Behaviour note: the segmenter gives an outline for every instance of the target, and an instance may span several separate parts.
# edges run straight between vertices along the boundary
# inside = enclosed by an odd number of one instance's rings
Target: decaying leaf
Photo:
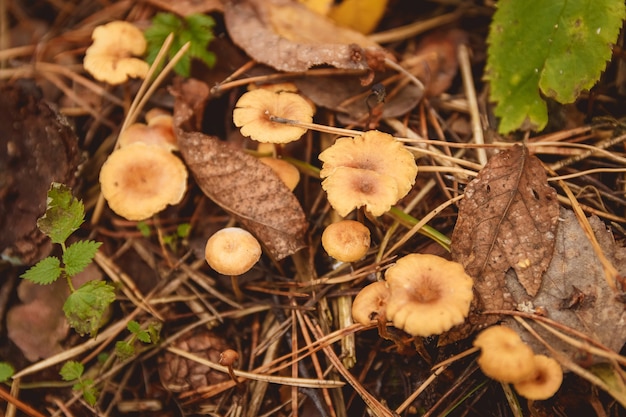
[[[201,189],[209,198],[236,217],[239,222],[259,239],[274,259],[281,259],[295,252],[305,246],[302,239],[307,227],[305,216],[297,199],[270,167],[228,143],[220,141],[217,137],[209,136],[199,132],[186,130],[203,102],[208,96],[208,85],[195,80],[190,80],[173,92],[176,98],[174,113],[174,124],[180,150],[183,157]]]
[[[367,39],[364,35],[346,28],[339,27],[327,18],[316,13],[296,2],[285,0],[243,0],[227,2],[224,13],[225,21],[229,33],[234,42],[246,51],[248,55],[257,61],[282,71],[303,72],[313,66],[325,64],[344,69],[369,69],[373,66],[379,66],[386,54],[379,45]]]
[[[465,32],[456,29],[444,32],[437,32],[424,37],[415,51],[403,59],[400,65],[424,83],[424,91],[396,72],[388,71],[378,73],[372,82],[385,84],[386,94],[384,102],[378,103],[381,108],[380,118],[398,117],[412,110],[422,99],[424,95],[431,97],[439,95],[448,89],[457,73],[458,65],[457,56],[458,46],[466,41],[467,36]],[[300,90],[317,105],[340,112],[337,119],[344,124],[361,124],[368,119],[370,108],[378,104],[371,98],[371,86],[363,86],[358,76],[340,75],[329,76],[308,78],[304,77],[294,81]]]
[[[547,177],[539,160],[524,147],[518,145],[493,157],[474,180],[469,183],[465,191],[465,196],[459,206],[458,220],[452,238],[452,258],[463,264],[468,274],[474,278],[480,310],[511,308],[514,302],[505,285],[505,274],[511,267],[515,270],[518,280],[528,294],[534,296],[541,286],[542,277],[550,262],[554,248],[559,209],[555,190],[547,185]]]
[[[542,309],[548,318],[568,327],[579,331],[615,351],[619,351],[626,341],[626,311],[624,303],[616,298],[617,294],[607,285],[601,264],[573,212],[565,209],[560,209],[559,224],[552,261],[544,274],[543,283],[535,297],[529,297],[513,278],[507,277],[507,287],[519,309],[525,306]],[[592,216],[588,219],[603,252],[622,274],[626,274],[626,248],[617,246],[610,232],[599,218]],[[534,325],[539,334],[553,347],[576,360],[581,359],[582,351],[564,342],[538,326]],[[546,348],[527,332],[520,328],[519,333],[533,348],[536,352],[545,352]],[[510,326],[520,326],[511,318],[506,318]]]
[[[67,120],[44,100],[36,85],[31,80],[21,80],[13,84],[6,84],[0,87],[0,156],[0,238],[0,253],[6,259],[29,264],[46,256],[52,250],[48,239],[37,229],[36,220],[46,211],[46,194],[52,182],[59,182],[71,186],[75,180],[74,174],[79,162],[78,140]]]

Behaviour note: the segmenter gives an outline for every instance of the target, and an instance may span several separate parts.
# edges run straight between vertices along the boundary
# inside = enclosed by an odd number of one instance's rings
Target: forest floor
[[[626,128],[626,70],[623,33],[599,82],[568,105],[549,101],[548,125],[542,130],[500,134],[485,75],[490,25],[496,8],[493,1],[362,0],[365,8],[339,12],[332,2],[311,2],[341,21],[356,15],[354,25],[368,35],[330,23],[329,19],[281,0],[89,1],[0,1],[0,363],[2,415],[263,416],[626,416],[625,326]],[[534,353],[553,357],[564,372],[560,389],[544,400],[527,399],[511,384],[490,379],[479,367],[475,335],[498,322],[512,328]],[[185,17],[202,14],[181,30],[195,58],[174,68],[153,66],[146,78],[104,81],[120,68],[144,76],[149,64],[128,61],[105,63],[100,56],[85,70],[95,27],[122,20],[143,32],[156,25],[156,13],[167,13],[139,58],[158,55],[161,37]],[[228,226],[250,230],[263,248],[249,269],[230,273],[205,259],[206,240]],[[440,311],[395,312],[414,302],[409,284],[392,284],[401,259],[431,288],[412,291],[436,307],[440,297],[462,298],[462,284],[447,283],[460,263],[470,285],[464,313],[439,324]],[[370,237],[362,255],[341,262],[321,239],[326,227],[345,218],[357,221]],[[63,183],[84,204],[85,218],[54,244],[40,230],[44,213],[50,222],[64,222],[81,210],[61,196],[46,198],[52,183]],[[134,130],[172,137],[177,148],[148,156],[157,145],[121,144],[120,133],[131,131],[135,123],[148,123]],[[26,270],[48,256],[62,257],[61,279],[22,279]],[[115,33],[100,36],[109,58],[125,60],[136,41]],[[375,282],[383,288],[355,324],[352,311],[356,295]],[[180,174],[183,183],[159,209],[143,212],[143,206]],[[152,175],[161,177],[129,197],[128,208],[114,196],[121,186],[152,181]],[[133,151],[107,186],[102,173],[125,148]],[[92,256],[73,274],[69,250],[75,243]],[[69,294],[96,281],[80,305],[66,306]],[[272,165],[286,165],[286,180]],[[180,36],[173,41],[172,52],[183,44]],[[58,203],[62,213],[45,210]]]

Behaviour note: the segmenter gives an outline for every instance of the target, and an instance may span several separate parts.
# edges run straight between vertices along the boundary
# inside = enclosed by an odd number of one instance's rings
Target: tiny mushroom
[[[457,325],[462,323],[468,314],[473,295],[473,279],[466,274],[462,265],[434,255],[426,254],[411,254],[401,258],[385,272],[385,277],[390,293],[386,310],[387,318],[392,321],[395,327],[402,329],[411,335],[424,337],[442,333]]]
[[[296,167],[292,164],[284,160],[273,157],[263,157],[258,159],[259,161],[270,167],[274,172],[288,188],[292,191],[294,190],[299,182],[300,178],[300,173]]]
[[[352,220],[341,220],[326,227],[323,232],[321,239],[323,247],[330,256],[341,262],[354,262],[362,258],[367,252],[370,246],[370,232],[368,228],[360,222]]]
[[[285,91],[281,92],[275,92],[265,89],[257,89],[244,93],[236,104],[233,113],[233,123],[240,128],[242,135],[249,137],[256,141],[283,144],[297,140],[306,132],[306,128],[270,121],[270,116],[310,123],[314,112],[312,106],[302,97],[295,93]]]
[[[496,325],[483,330],[475,339],[473,345],[482,349],[477,362],[484,374],[491,378],[501,382],[510,383],[515,383],[531,378],[535,371],[534,353],[530,347],[522,341],[518,334],[512,329],[508,327],[500,325]]]
[[[206,244],[205,251],[205,258],[210,267],[219,273],[231,276],[231,282],[237,299],[243,299],[236,277],[250,270],[255,263],[259,260],[262,253],[262,249],[258,241],[252,234],[245,230],[238,227],[228,227],[218,231],[209,238]]]
[[[386,322],[386,315],[385,310],[389,296],[389,289],[384,281],[377,281],[368,285],[361,289],[353,301],[352,308],[352,316],[355,322],[365,325],[369,325],[372,320],[378,320]]]
[[[392,205],[405,196],[413,186],[418,169],[413,156],[402,144],[389,134],[373,130],[352,138],[339,138],[335,143],[320,154],[319,158],[323,163],[320,175],[323,180],[322,187],[327,193],[329,203],[341,216],[345,216],[354,209],[364,206],[367,212],[375,216],[381,215],[390,209]]]
[[[167,150],[159,147],[138,142],[113,151],[102,166],[99,178],[102,194],[113,211],[126,219],[139,221],[148,218],[162,210],[169,204],[176,204],[181,201],[187,186],[187,169],[180,159]]]
[[[129,77],[136,78],[144,78],[148,71],[149,66],[144,60],[132,57],[142,55],[145,51],[147,43],[142,32],[131,23],[123,21],[114,21],[95,28],[92,34],[93,43],[86,51],[83,63],[85,70],[91,74],[95,79],[114,85],[124,83]]]
[[[140,142],[146,144],[162,147],[170,152],[178,149],[176,136],[175,136],[172,125],[168,126],[164,124],[148,125],[141,123],[134,123],[119,134],[118,143],[121,148],[132,143]]]
[[[535,370],[531,377],[522,381],[514,383],[514,387],[519,394],[530,400],[544,400],[550,398],[557,392],[561,385],[563,378],[563,373],[559,364],[555,359],[542,355],[534,355],[533,360]]]

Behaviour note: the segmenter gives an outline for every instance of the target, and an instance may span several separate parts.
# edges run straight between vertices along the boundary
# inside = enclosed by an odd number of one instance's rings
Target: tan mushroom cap
[[[377,131],[367,131],[362,135],[352,138],[340,138],[331,146],[320,154],[319,158],[323,163],[320,175],[323,179],[322,186],[327,193],[329,202],[340,215],[345,216],[353,209],[364,206],[371,215],[378,216],[389,210],[391,206],[408,193],[414,184],[418,169],[413,156],[402,144],[390,135]]]
[[[456,325],[461,324],[467,316],[473,296],[472,288],[473,284],[472,278],[466,274],[461,264],[430,254],[410,254],[400,259],[386,271],[385,278],[390,291],[390,295],[386,310],[387,318],[392,321],[395,327],[402,329],[411,335],[424,337],[436,334],[440,334]]]
[[[237,227],[230,227],[219,230],[208,239],[205,249],[205,258],[210,267],[219,273],[232,276],[240,275],[251,269],[254,264],[258,261],[262,253],[261,247],[258,241],[252,234],[245,230]]]
[[[360,222],[352,220],[341,220],[326,227],[322,234],[321,241],[323,247],[329,255],[337,260],[344,262],[354,262],[362,258],[367,252],[370,246],[370,232],[368,228]]]
[[[169,204],[176,204],[180,202],[186,190],[187,182],[187,170],[182,161],[166,149],[141,143],[134,143],[114,151],[107,159],[100,172],[100,181],[102,193],[112,210],[119,215],[129,220],[143,220],[162,210]]]
[[[508,327],[500,325],[495,325],[483,330],[475,339],[473,344],[481,349],[480,355],[477,361],[484,374],[493,379],[507,383],[515,383],[530,378],[535,371],[534,354],[530,346],[524,343],[516,332],[512,329]]]
[[[148,71],[149,66],[145,61],[131,56],[143,55],[147,44],[142,32],[129,22],[121,21],[114,21],[104,25],[96,27],[92,34],[93,43],[86,51],[83,63],[85,69],[96,79],[113,85],[123,83],[129,78],[144,78]]]
[[[140,142],[145,144],[157,146],[161,147],[169,151],[173,151],[178,149],[177,140],[171,124],[167,125],[164,119],[163,123],[148,125],[141,123],[135,123],[131,125],[122,132],[118,139],[118,143],[121,148],[132,143]]]
[[[296,188],[300,180],[300,173],[298,169],[292,164],[284,160],[273,157],[263,157],[258,159],[259,161],[270,167],[287,187],[292,191]]]
[[[550,398],[557,392],[561,385],[563,378],[563,374],[562,369],[559,364],[555,359],[542,355],[534,355],[533,360],[535,370],[530,378],[514,384],[515,390],[522,396],[531,400],[544,400]]]
[[[276,93],[265,89],[257,89],[245,93],[239,99],[233,112],[233,123],[240,128],[242,135],[249,137],[259,142],[278,143],[286,143],[298,140],[308,129],[270,121],[269,117],[273,116],[310,123],[314,112],[310,104],[302,97],[297,94],[289,92]]]
[[[386,306],[389,296],[389,289],[384,281],[378,281],[364,287],[359,292],[353,301],[352,308],[352,316],[355,322],[365,325],[370,324],[372,320],[377,319],[378,317],[382,318],[386,316],[385,311]]]

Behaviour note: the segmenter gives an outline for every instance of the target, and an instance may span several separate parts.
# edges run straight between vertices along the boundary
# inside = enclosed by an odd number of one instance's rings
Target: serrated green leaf
[[[83,387],[83,397],[86,402],[91,406],[95,406],[98,398],[99,393],[97,389],[93,380],[87,380]]]
[[[540,93],[563,103],[573,102],[581,91],[592,87],[599,77],[611,55],[611,43],[615,43],[626,12],[623,0],[555,0],[548,2],[540,0],[500,0],[497,4],[498,9],[493,18],[488,39],[489,44],[486,76],[491,84],[491,99],[497,103],[495,113],[500,119],[499,131],[505,133],[520,128],[541,130],[548,121],[547,106]]]
[[[125,341],[118,341],[115,345],[115,350],[116,354],[121,360],[125,360],[135,355],[135,351],[134,346]]]
[[[141,331],[141,327],[139,323],[138,322],[134,320],[130,320],[127,325],[127,328],[131,333],[136,334]]]
[[[84,220],[84,207],[82,202],[73,197],[70,189],[65,185],[58,183],[52,183],[51,187],[47,195],[47,208],[45,214],[37,222],[38,228],[45,234],[50,237],[53,243],[64,243],[71,234],[80,227]]]
[[[21,275],[21,278],[26,279],[36,284],[44,285],[51,284],[59,278],[62,272],[59,259],[55,257],[51,256],[41,260],[35,265]]]
[[[160,339],[160,332],[162,328],[162,323],[158,322],[154,323],[150,323],[148,327],[148,332],[150,335],[150,339],[153,344],[157,344]]]
[[[84,371],[84,365],[79,362],[70,360],[64,364],[62,368],[59,373],[64,381],[71,381],[78,380],[83,375]]]
[[[14,370],[13,366],[6,362],[0,362],[0,382],[5,382],[14,374]]]
[[[115,299],[114,287],[102,281],[89,281],[83,285],[69,296],[64,304],[63,309],[70,325],[81,335],[88,334],[94,337],[101,324],[103,315],[107,308]]]
[[[146,344],[151,342],[151,337],[150,335],[147,331],[143,330],[142,330],[137,333],[136,334],[137,339]]]
[[[71,277],[84,270],[92,261],[98,249],[102,243],[93,241],[77,241],[68,247],[63,255],[63,261],[66,274]]]

